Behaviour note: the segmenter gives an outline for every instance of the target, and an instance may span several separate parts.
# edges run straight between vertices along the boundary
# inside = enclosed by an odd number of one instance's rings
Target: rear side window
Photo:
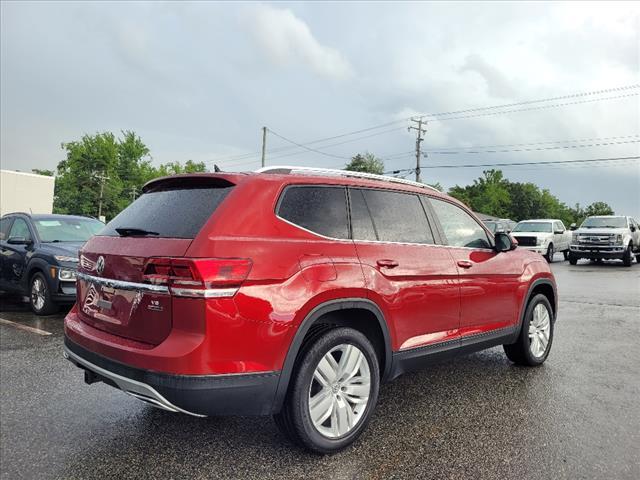
[[[304,186],[293,186],[286,189],[278,207],[278,216],[296,225],[321,235],[332,238],[349,239],[346,199],[346,189],[342,187]]]
[[[407,243],[434,244],[434,240],[424,209],[418,196],[414,194],[368,189],[353,189],[352,198],[359,199],[358,192],[363,196],[360,206],[357,199],[353,206],[353,230],[354,240],[367,240],[372,239],[366,220],[366,214],[370,214],[373,230],[379,241]]]
[[[458,247],[481,248],[491,248],[486,232],[468,213],[459,207],[451,203],[433,198],[430,201],[443,229],[446,239],[448,245]]]
[[[194,238],[205,223],[228,194],[233,187],[178,188],[158,190],[143,194],[106,225],[98,234],[105,236],[119,236],[115,228],[127,228],[140,229],[152,232],[157,232],[157,235],[149,235],[149,237]]]

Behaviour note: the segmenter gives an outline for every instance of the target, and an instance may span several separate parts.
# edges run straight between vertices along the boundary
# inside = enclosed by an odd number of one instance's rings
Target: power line
[[[564,149],[589,148],[634,143],[640,142],[640,140],[628,140],[630,141],[606,142],[586,144],[567,145],[527,148],[513,149],[491,150],[476,150],[444,151],[430,151],[429,154],[442,154],[446,155],[455,154],[470,154],[493,153],[527,152],[542,151]]]
[[[350,160],[351,158],[332,154],[311,148],[305,145],[296,142],[285,137],[270,129],[266,129],[271,133],[276,136],[292,144],[305,149],[306,150],[317,153],[327,156],[335,158]]]
[[[530,165],[544,165],[567,164],[592,163],[595,162],[609,162],[631,160],[635,160],[640,159],[640,156],[631,156],[629,157],[615,157],[591,159],[569,160],[543,161],[521,162],[507,163],[509,162],[499,163],[471,164],[443,165],[431,165],[422,168],[465,168],[488,167],[496,167]]]
[[[425,114],[423,116],[432,118],[446,116],[500,109],[523,105],[527,105],[575,98],[629,90],[640,88],[640,84],[635,84],[624,86],[592,91],[582,92],[567,95],[496,105],[444,112]],[[407,121],[412,117],[407,117],[397,120],[388,122],[370,127],[349,132],[302,143],[297,143],[293,142],[297,147],[304,146],[375,130]],[[230,160],[237,160],[249,158],[259,155],[262,151],[257,152],[216,158],[210,162],[222,162]],[[554,106],[561,106],[605,100],[609,100],[638,94],[632,94],[605,98],[590,99],[586,101],[559,104]],[[492,113],[479,115],[453,117],[439,120],[452,120],[462,118],[472,118],[476,116],[486,116],[500,113],[496,112],[490,112]],[[539,107],[532,109],[521,109],[505,112],[506,113],[539,109]],[[282,151],[295,148],[296,147],[281,147],[280,149],[272,151]],[[550,106],[543,108],[553,108]]]

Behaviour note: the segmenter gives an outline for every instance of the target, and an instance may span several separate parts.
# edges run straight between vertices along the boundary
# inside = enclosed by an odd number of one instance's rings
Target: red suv
[[[189,174],[157,179],[145,185],[142,195],[81,248],[77,278],[77,303],[65,319],[65,356],[84,371],[86,383],[101,381],[163,409],[199,416],[226,414],[273,414],[277,424],[291,439],[316,452],[334,452],[352,443],[364,431],[375,407],[380,383],[443,358],[503,345],[508,358],[519,365],[542,365],[550,351],[557,308],[556,284],[546,261],[537,254],[515,248],[518,244],[505,233],[492,234],[463,204],[425,185],[387,177],[334,170],[275,167],[252,173]]]

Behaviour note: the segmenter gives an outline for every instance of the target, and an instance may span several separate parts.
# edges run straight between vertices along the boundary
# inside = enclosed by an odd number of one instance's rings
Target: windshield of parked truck
[[[38,219],[34,220],[35,227],[42,242],[85,242],[92,236],[104,227],[103,223],[97,220],[88,218],[60,217],[50,217],[52,218]]]
[[[581,228],[624,228],[627,226],[626,217],[619,216],[621,217],[589,217],[582,223]]]
[[[513,230],[513,232],[535,232],[552,233],[552,226],[551,222],[519,222]]]

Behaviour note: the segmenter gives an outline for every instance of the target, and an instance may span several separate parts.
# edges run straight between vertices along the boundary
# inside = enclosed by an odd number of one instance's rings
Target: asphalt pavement
[[[552,267],[559,285],[560,305],[552,352],[542,368],[513,367],[499,347],[408,374],[382,387],[378,407],[367,431],[352,448],[331,456],[316,456],[284,441],[269,417],[221,417],[201,419],[155,409],[103,384],[84,385],[82,373],[62,357],[62,314],[38,319],[18,302],[1,299],[0,318],[31,329],[23,329],[0,320],[0,473],[2,479],[239,478],[336,479],[363,478],[590,479],[595,478],[640,479],[640,357],[637,352],[640,335],[640,264],[625,269],[619,262],[571,266],[558,257]]]

